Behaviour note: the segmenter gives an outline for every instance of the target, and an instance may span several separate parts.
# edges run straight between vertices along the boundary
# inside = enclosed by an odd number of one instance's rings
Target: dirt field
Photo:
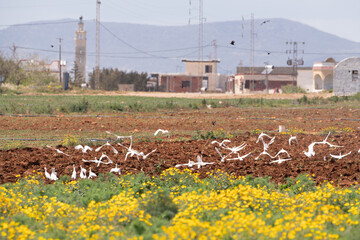
[[[146,158],[138,160],[135,156],[130,157],[125,161],[126,148],[111,143],[120,153],[115,155],[109,147],[105,147],[98,152],[83,153],[71,147],[57,147],[71,156],[66,156],[46,147],[33,147],[29,148],[4,150],[0,151],[0,183],[13,182],[19,177],[23,177],[34,172],[43,172],[45,166],[49,170],[54,166],[59,176],[66,175],[71,175],[74,163],[79,176],[80,164],[89,170],[90,166],[96,174],[109,172],[116,162],[123,173],[136,173],[143,171],[147,174],[158,174],[163,170],[179,164],[188,163],[189,160],[196,161],[197,155],[203,156],[203,161],[214,163],[200,168],[192,167],[194,172],[199,172],[203,178],[211,170],[220,169],[234,175],[271,176],[272,180],[278,183],[284,182],[286,177],[295,177],[302,173],[314,174],[316,181],[320,183],[326,180],[333,181],[341,186],[347,186],[359,180],[360,176],[360,145],[359,141],[360,133],[360,111],[356,109],[321,109],[317,108],[297,109],[261,109],[241,108],[229,107],[225,108],[190,111],[146,113],[124,113],[120,115],[104,116],[67,116],[47,117],[1,116],[0,125],[3,137],[42,138],[56,138],[65,134],[70,134],[82,137],[99,137],[106,138],[113,137],[104,131],[110,131],[120,135],[133,135],[134,139],[133,149],[146,154],[157,149]],[[189,140],[198,134],[197,129],[204,134],[210,131],[236,135],[227,146],[234,147],[246,142],[246,147],[239,152],[240,156],[251,152],[250,156],[246,157],[244,161],[236,160],[221,162],[219,154],[215,150],[216,144],[211,144],[211,140]],[[275,141],[268,149],[269,154],[274,155],[282,149],[289,151],[291,160],[279,164],[270,162],[272,158],[265,156],[255,159],[263,150],[263,144],[256,141],[259,134],[256,129],[264,131],[275,137]],[[326,135],[319,135],[324,129],[331,127],[336,129],[336,133],[329,136],[328,141],[332,144],[344,146],[340,148],[330,147],[326,145],[315,145],[316,156],[309,158],[303,153],[313,141],[324,141]],[[289,136],[277,133],[280,124],[287,128],[304,133],[297,134],[298,143],[294,143],[290,146],[288,142]],[[102,153],[106,153],[114,163],[108,165],[82,162],[83,160],[99,159]],[[161,136],[154,137],[154,133],[158,128],[170,130],[171,137]],[[332,158],[329,154],[342,155],[349,153],[349,155],[341,159]],[[222,154],[228,154],[229,150],[219,148]],[[129,142],[125,140],[124,145],[129,146]],[[238,156],[234,154],[228,158],[234,158]],[[97,142],[98,147],[103,143]],[[48,142],[49,146],[55,142]]]

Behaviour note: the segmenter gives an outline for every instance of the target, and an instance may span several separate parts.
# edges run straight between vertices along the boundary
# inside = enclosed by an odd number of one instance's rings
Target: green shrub
[[[69,107],[69,111],[72,112],[86,113],[88,110],[90,106],[89,102],[84,98],[82,98],[82,100],[80,102],[71,104]]]
[[[289,85],[282,86],[281,89],[283,93],[304,93],[305,95],[306,91],[304,89],[298,86],[295,86],[291,84],[287,84]]]
[[[176,205],[172,200],[169,193],[161,190],[158,190],[154,192],[140,203],[140,208],[142,209],[153,217],[164,218],[162,219],[170,220],[176,215],[178,211],[178,207]]]

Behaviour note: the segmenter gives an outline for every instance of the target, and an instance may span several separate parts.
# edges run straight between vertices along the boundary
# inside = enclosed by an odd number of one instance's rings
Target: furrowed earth
[[[202,110],[146,113],[123,113],[106,116],[95,114],[91,116],[73,116],[69,115],[48,117],[42,116],[1,116],[0,126],[2,138],[13,139],[22,138],[57,139],[69,134],[83,138],[98,138],[107,139],[120,153],[114,154],[110,147],[106,146],[98,152],[92,151],[85,154],[71,146],[65,147],[54,141],[45,142],[42,146],[32,146],[33,142],[28,142],[27,147],[0,150],[0,183],[14,182],[19,178],[39,172],[44,172],[44,166],[50,171],[55,168],[58,176],[71,175],[74,163],[79,177],[80,165],[87,169],[91,168],[96,174],[107,173],[117,164],[123,174],[143,172],[150,175],[158,175],[165,169],[196,160],[198,155],[202,156],[204,162],[214,162],[200,168],[196,166],[190,169],[204,177],[211,171],[220,170],[236,176],[251,175],[255,177],[271,176],[271,182],[284,183],[288,177],[294,178],[300,174],[307,173],[313,176],[316,182],[333,181],[334,184],[345,187],[360,181],[360,142],[360,110],[347,109],[296,108],[292,109],[244,108],[228,107]],[[224,156],[230,152],[210,143],[214,140],[193,140],[200,135],[210,131],[224,134],[217,141],[228,138],[232,141],[226,146],[233,147],[246,143],[246,147],[239,152],[240,156],[252,153],[242,161],[236,160],[222,162],[214,147],[216,146]],[[291,160],[281,163],[270,163],[273,159],[263,155],[258,160],[254,160],[263,150],[263,143],[256,142],[261,131],[275,137],[275,142],[269,146],[268,153],[274,155],[282,149],[289,152]],[[157,149],[145,159],[128,156],[125,162],[126,149],[115,143],[116,138],[104,131],[109,131],[119,135],[132,135],[134,139],[132,148],[146,154]],[[334,128],[334,132],[326,139],[332,144],[342,146],[337,148],[322,144],[314,147],[316,155],[308,158],[304,153],[312,142],[322,142],[326,137],[325,128]],[[109,165],[85,162],[81,160],[99,159],[103,152],[115,163]],[[289,134],[278,133],[279,125],[283,125],[297,136],[298,141],[289,145]],[[159,128],[169,130],[170,138],[165,135],[154,136],[154,132]],[[48,144],[70,155],[69,157],[44,146]],[[340,160],[329,155],[349,154]],[[94,143],[93,150],[105,143],[100,141]],[[127,139],[121,143],[128,147],[130,143]],[[237,158],[236,153],[228,158]],[[288,157],[281,155],[283,159]]]

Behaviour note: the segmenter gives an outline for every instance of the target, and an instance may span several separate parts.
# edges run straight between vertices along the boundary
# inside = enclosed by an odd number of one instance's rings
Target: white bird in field
[[[231,141],[227,139],[223,140],[222,142],[219,142],[215,140],[210,143],[213,144],[217,143],[219,146],[220,147],[222,147],[224,145],[226,147],[225,143],[230,143]]]
[[[130,138],[132,141],[132,136],[120,136],[113,133],[109,131],[106,131],[106,133],[113,135],[117,138],[117,140],[128,138]]]
[[[326,144],[327,144],[331,147],[344,147],[342,146],[334,145],[328,142],[327,141],[328,136],[329,138],[330,133],[330,131],[327,136],[321,143]]]
[[[114,169],[113,167],[110,171],[110,172],[117,173],[120,175],[121,175],[121,171],[120,168],[117,167],[117,163]]]
[[[80,165],[81,170],[80,174],[80,178],[84,178],[83,179],[87,178],[86,175],[86,169],[84,168]]]
[[[108,142],[105,143],[105,144],[101,146],[94,150],[97,152],[100,151],[103,147],[107,146],[111,146],[110,147],[116,155],[117,153],[118,155],[118,151]]]
[[[145,155],[143,152],[140,152],[132,148],[132,144],[131,143],[129,147],[125,147],[127,146],[120,144],[122,143],[119,143],[117,144],[127,149],[127,152],[125,157],[125,161],[126,161],[128,156],[133,157],[135,154],[138,160],[140,160],[139,157],[140,155],[143,159],[143,160],[147,158],[150,154],[156,151],[157,149],[152,150],[151,152]]]
[[[215,147],[215,149],[220,156],[221,158],[221,162],[224,162],[226,157],[229,155],[231,154],[229,154],[225,156],[222,155],[220,151],[219,151],[217,147]]]
[[[271,139],[273,138],[268,135],[262,132],[261,132],[260,136],[259,134],[257,141],[255,142],[258,143],[260,139],[263,139],[263,137],[269,137],[267,138]]]
[[[303,152],[306,156],[310,158],[310,157],[315,156],[315,153],[314,148],[315,144],[322,144],[322,142],[312,142],[308,147],[308,151],[306,152],[307,151],[303,151]]]
[[[278,163],[279,164],[285,161],[292,160],[290,159],[282,159],[281,160],[280,155],[277,160],[272,161],[269,163]]]
[[[351,150],[349,153],[343,155],[340,153],[339,155],[335,155],[331,154],[330,155],[332,158],[341,159],[346,156],[350,154],[351,154]]]
[[[88,178],[91,179],[89,178],[97,177],[97,176],[93,171],[92,173],[91,168],[90,166],[89,174]]]
[[[266,151],[273,142],[274,144],[275,137],[274,135],[273,139],[272,137],[268,143],[265,143],[264,139],[262,137],[261,140],[262,142],[264,147],[264,151]]]
[[[157,150],[158,149],[155,149],[153,150],[147,154],[146,155],[142,152],[139,153],[139,155],[143,157],[143,160],[145,160],[149,155]]]
[[[52,181],[53,179],[54,181],[58,180],[57,173],[55,172],[55,168],[52,168],[52,172],[50,176]]]
[[[47,172],[47,168],[45,167],[44,166],[45,172],[45,177],[48,179],[52,180],[51,175]]]
[[[168,130],[158,129],[154,134],[155,137],[158,133],[167,134],[169,139],[170,135]]]
[[[193,164],[198,165],[198,169],[203,166],[214,164],[214,162],[203,162],[202,160],[202,156],[199,156],[198,154],[197,158],[197,162]]]
[[[291,135],[289,139],[289,145],[291,145],[291,143],[294,139],[295,140],[297,144],[298,142],[297,138],[298,137],[294,136]]]
[[[195,164],[195,162],[190,160],[189,161],[189,162],[185,164],[179,164],[175,165],[176,168],[182,166],[186,166],[190,168],[192,168]]]
[[[105,164],[107,165],[113,163],[113,161],[105,154],[103,152],[100,158],[101,159],[97,159],[96,156],[94,160],[88,160],[82,159],[83,162],[90,162],[97,163],[97,167],[99,167],[100,164]],[[105,158],[109,161],[105,162],[101,161]]]
[[[63,154],[70,157],[71,156],[67,154],[58,149],[52,147],[48,145],[45,146],[56,151],[57,153],[62,154]]]
[[[265,155],[266,155],[272,158],[276,158],[273,156],[271,156],[268,152],[267,153],[265,149],[263,152],[258,155],[255,159],[256,160],[258,160],[260,156]]]
[[[98,165],[97,166],[101,165],[100,164],[100,163],[108,165],[109,164],[113,163],[113,162],[108,156],[103,153],[102,154],[99,160],[98,161]],[[105,162],[101,161],[105,158],[109,161]]]
[[[82,150],[83,153],[85,153],[89,150],[90,151],[94,150],[92,148],[86,145],[82,146],[83,145],[79,145],[75,146],[75,149],[78,150]]]
[[[273,157],[276,157],[283,153],[287,154],[288,158],[289,157],[291,156],[289,154],[286,150],[282,149]]]
[[[236,158],[231,159],[227,159],[228,161],[233,160],[238,160],[243,161],[247,156],[251,155],[252,152],[246,154],[242,156],[240,156],[237,152],[238,157]]]
[[[245,143],[242,144],[236,147],[231,147],[233,148],[229,147],[225,147],[224,149],[228,149],[229,150],[233,153],[236,153],[246,147],[248,145]]]
[[[76,175],[75,163],[73,166],[73,170],[72,174],[71,179],[76,179],[76,177],[77,173]]]

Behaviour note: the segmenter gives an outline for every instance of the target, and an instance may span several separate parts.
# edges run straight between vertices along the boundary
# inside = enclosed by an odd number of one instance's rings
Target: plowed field
[[[0,183],[13,182],[19,177],[23,177],[34,172],[43,172],[45,167],[49,170],[54,167],[58,176],[71,175],[74,163],[79,176],[81,165],[87,169],[91,168],[96,174],[109,172],[117,163],[123,173],[137,173],[141,171],[151,175],[160,174],[162,170],[192,161],[196,161],[198,155],[203,157],[203,161],[214,163],[198,168],[197,166],[190,168],[204,178],[209,171],[219,169],[234,175],[271,176],[272,182],[283,183],[287,177],[295,177],[302,173],[313,174],[315,180],[319,183],[327,180],[344,187],[360,180],[360,145],[359,141],[360,133],[360,110],[344,109],[320,109],[316,108],[300,109],[265,109],[235,108],[225,108],[190,111],[147,113],[125,113],[120,115],[104,116],[62,116],[52,117],[0,116],[0,129],[4,138],[58,138],[66,134],[70,134],[82,137],[107,138],[114,140],[114,136],[104,133],[110,131],[120,135],[132,135],[134,139],[132,148],[146,154],[157,149],[146,158],[138,160],[136,156],[125,158],[127,150],[111,141],[110,142],[120,153],[114,154],[110,147],[106,146],[98,152],[83,153],[73,147],[55,146],[57,142],[51,142],[45,143],[55,147],[70,155],[70,157],[59,153],[52,149],[41,146],[9,149],[0,151]],[[224,156],[230,151],[226,149],[219,148],[217,144],[211,144],[211,140],[193,140],[197,130],[204,132],[214,131],[220,131],[237,135],[226,146],[233,147],[246,143],[246,147],[239,152],[240,156],[252,153],[242,161],[234,160],[221,162],[219,154],[215,151],[215,145]],[[274,155],[283,149],[289,152],[291,160],[280,163],[270,163],[273,159],[264,155],[255,160],[258,155],[264,150],[261,141],[256,143],[259,133],[254,130],[259,129],[276,138],[267,151],[270,155]],[[315,145],[315,156],[308,158],[303,152],[308,150],[308,146],[313,142],[322,142],[326,137],[322,129],[333,127],[335,131],[326,140],[332,144],[342,146],[336,148],[323,144]],[[290,136],[278,133],[279,125],[283,125],[288,129],[297,129],[303,132],[297,134],[298,143],[294,142],[290,146],[288,140]],[[106,153],[114,163],[109,165],[85,162],[81,160],[99,159],[102,153]],[[158,128],[170,130],[170,139],[166,135],[154,137],[154,133]],[[329,155],[342,155],[352,152],[342,159],[337,159]],[[124,140],[123,145],[129,146],[130,141]],[[97,142],[95,148],[103,144],[103,142]],[[236,153],[228,158],[237,158]],[[281,155],[283,159],[289,157]]]

